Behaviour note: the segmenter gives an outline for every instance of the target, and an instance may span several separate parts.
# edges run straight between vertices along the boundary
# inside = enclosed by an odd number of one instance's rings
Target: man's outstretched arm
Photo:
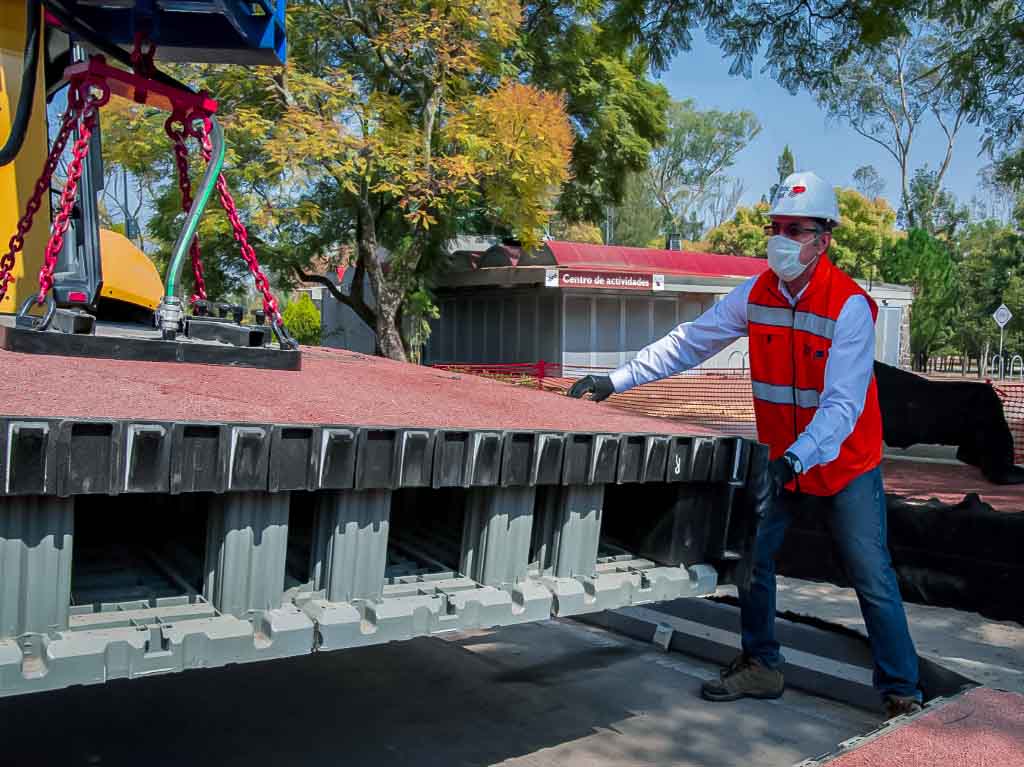
[[[634,359],[607,375],[589,375],[578,380],[568,392],[570,396],[581,397],[587,393],[592,393],[591,400],[600,401],[615,393],[621,393],[635,386],[664,378],[689,369],[709,358],[735,340],[747,334],[747,301],[757,276],[737,287],[694,321],[680,324],[666,335],[640,351]]]

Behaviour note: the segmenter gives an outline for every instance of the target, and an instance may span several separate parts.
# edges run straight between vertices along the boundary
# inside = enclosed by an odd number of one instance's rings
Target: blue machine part
[[[285,0],[65,0],[63,4],[69,13],[88,24],[107,39],[122,46],[132,46],[137,29],[158,46],[156,59],[166,61],[260,65],[280,65],[286,60]]]

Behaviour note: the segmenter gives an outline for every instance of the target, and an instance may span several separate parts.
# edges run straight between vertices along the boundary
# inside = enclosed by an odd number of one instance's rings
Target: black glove
[[[778,498],[781,494],[785,486],[795,478],[796,474],[790,461],[783,456],[776,459],[769,464],[768,469],[770,488],[770,493],[773,498]]]
[[[587,375],[574,383],[568,392],[568,396],[575,398],[580,398],[587,393],[591,393],[591,400],[597,402],[607,399],[610,395],[614,393],[614,387],[609,376],[605,375]]]
[[[795,476],[795,472],[791,464],[783,456],[769,463],[764,471],[751,478],[750,483],[750,492],[752,493],[755,515],[762,520],[767,517],[773,508],[783,489]]]

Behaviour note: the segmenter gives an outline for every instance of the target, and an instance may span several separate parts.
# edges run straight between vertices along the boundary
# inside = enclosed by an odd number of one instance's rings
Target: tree
[[[433,307],[428,285],[443,263],[442,245],[462,216],[472,214],[503,228],[529,246],[536,243],[560,185],[567,179],[573,137],[562,96],[507,78],[507,55],[519,37],[519,5],[501,0],[386,0],[372,4],[355,4],[347,0],[307,1],[289,5],[289,62],[282,70],[194,67],[185,70],[194,82],[218,96],[230,147],[229,166],[248,220],[279,274],[320,282],[375,330],[380,353],[396,359],[408,359],[424,339]],[[354,281],[348,294],[307,268],[347,242],[354,246]],[[364,302],[364,283],[369,282],[374,302]]]
[[[560,233],[559,238],[569,241],[576,242],[594,244],[604,244],[601,228],[590,222],[579,222],[568,224]]]
[[[611,244],[637,247],[648,247],[651,242],[662,240],[664,215],[657,201],[648,175],[644,172],[630,174],[625,181],[625,190],[622,204],[613,208]]]
[[[887,246],[882,264],[882,274],[887,281],[910,285],[914,290],[914,300],[910,317],[910,344],[916,370],[926,370],[928,359],[938,347],[952,337],[952,327],[957,295],[954,265],[948,245],[921,229],[913,229],[905,238],[895,239]]]
[[[830,251],[832,260],[851,276],[873,280],[878,278],[879,266],[885,251],[891,247],[897,236],[895,228],[896,214],[885,200],[879,197],[871,199],[852,189],[838,189],[837,194],[842,224],[833,230]]]
[[[863,195],[871,200],[880,197],[885,188],[886,183],[874,166],[870,165],[860,166],[854,172],[853,177],[856,189]]]
[[[655,196],[664,213],[666,224],[672,231],[681,233],[688,239],[699,239],[703,227],[703,217],[712,198],[725,189],[715,182],[734,162],[736,157],[760,131],[760,125],[754,115],[748,111],[722,112],[715,110],[700,111],[692,100],[672,103],[668,113],[668,137],[664,146],[655,149],[651,156],[650,181]]]
[[[745,190],[745,185],[742,179],[720,175],[713,178],[709,185],[708,201],[706,207],[707,225],[712,228],[719,226],[732,216]]]
[[[309,345],[319,345],[321,336],[321,314],[307,293],[303,293],[298,300],[290,302],[283,311],[283,319],[293,337],[302,344]]]
[[[907,228],[917,227],[915,208],[908,203],[910,196],[910,156],[918,130],[927,115],[931,115],[946,136],[945,149],[935,175],[939,188],[951,161],[956,138],[969,113],[967,94],[953,88],[936,73],[934,61],[942,57],[943,39],[937,29],[925,27],[921,32],[885,42],[879,49],[861,49],[846,64],[836,70],[836,77],[815,93],[818,99],[832,117],[847,121],[856,132],[882,147],[893,157],[899,169],[901,185],[901,208],[907,212]]]
[[[777,160],[777,171],[778,175],[777,182],[772,185],[768,196],[769,200],[773,200],[778,188],[788,176],[795,172],[795,158],[787,144]]]
[[[938,174],[929,170],[926,165],[917,169],[909,187],[909,194],[900,213],[901,223],[908,226],[913,222],[933,236],[939,236],[947,239],[953,236],[957,229],[968,222],[969,212],[966,207],[960,206],[953,194],[947,190],[941,189]]]
[[[765,258],[767,238],[763,230],[770,222],[768,217],[769,205],[764,202],[751,207],[738,207],[732,220],[710,231],[705,239],[712,252],[742,256]]]
[[[575,129],[570,178],[557,201],[560,214],[567,220],[603,220],[607,206],[621,204],[628,175],[646,170],[651,150],[666,138],[666,112],[669,102],[668,90],[648,78],[650,60],[643,41],[633,41],[621,34],[607,17],[614,4],[604,7],[585,0],[547,0],[524,3],[521,47],[514,61],[522,78],[540,88],[566,94],[566,108]]]
[[[1007,327],[1005,349],[1011,353],[1024,353],[1024,323],[1019,319],[1024,312],[1024,237],[1012,229],[992,220],[969,224],[960,231],[955,239],[957,254],[956,279],[960,287],[953,326],[955,346],[966,356],[981,358],[988,347],[989,355],[994,354],[998,343],[999,331],[991,316],[1000,303],[1006,302],[1016,316]]]

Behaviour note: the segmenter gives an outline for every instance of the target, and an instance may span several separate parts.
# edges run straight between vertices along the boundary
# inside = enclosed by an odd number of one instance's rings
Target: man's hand
[[[783,456],[770,462],[764,471],[751,479],[750,489],[753,494],[755,515],[762,520],[770,514],[785,485],[796,476],[793,467]]]
[[[614,387],[609,376],[605,375],[587,375],[574,383],[568,392],[568,396],[575,398],[582,398],[586,393],[591,393],[590,399],[595,402],[599,402],[604,400],[614,393]]]
[[[796,474],[790,462],[784,457],[779,457],[770,463],[768,467],[769,480],[770,484],[770,491],[772,498],[778,498],[781,494],[784,487],[795,478]]]

